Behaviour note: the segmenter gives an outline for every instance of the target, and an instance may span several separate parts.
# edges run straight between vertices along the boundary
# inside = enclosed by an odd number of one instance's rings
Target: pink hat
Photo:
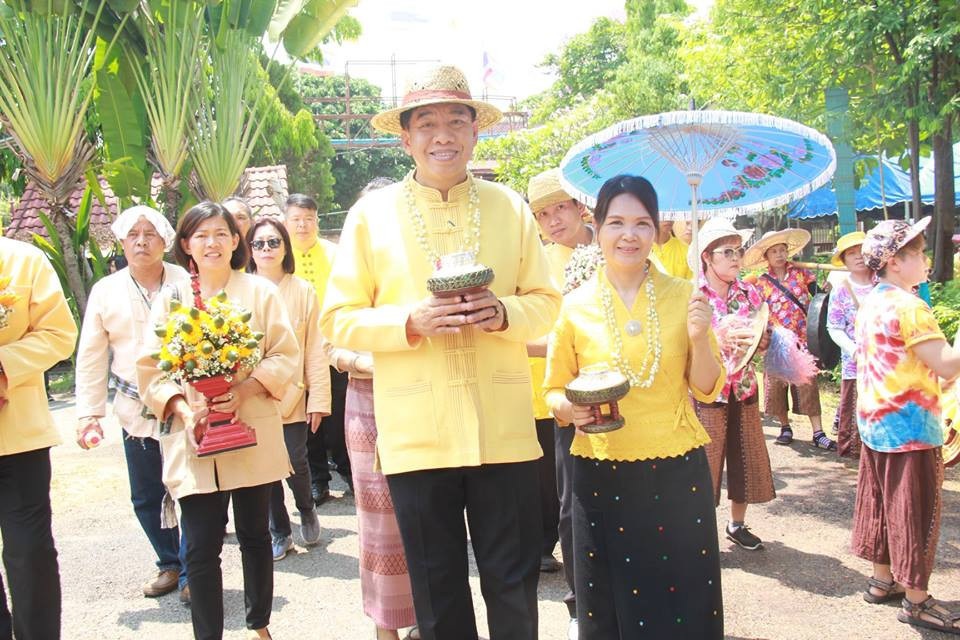
[[[912,225],[904,220],[886,220],[881,222],[868,232],[861,247],[861,252],[867,267],[874,271],[881,269],[896,253],[924,231],[931,221],[932,217],[925,217]]]

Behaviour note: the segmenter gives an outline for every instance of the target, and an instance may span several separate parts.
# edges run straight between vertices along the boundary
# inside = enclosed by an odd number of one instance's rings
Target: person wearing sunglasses
[[[307,546],[318,544],[320,537],[320,525],[311,493],[310,474],[307,458],[307,432],[317,432],[323,417],[330,414],[331,394],[328,362],[318,324],[319,304],[311,284],[294,275],[294,257],[289,234],[280,222],[271,218],[263,218],[253,224],[247,233],[247,241],[252,251],[247,271],[268,279],[276,285],[285,306],[299,346],[299,358],[294,376],[280,402],[285,444],[294,473],[286,479],[300,513],[302,542]],[[293,547],[291,524],[284,502],[284,491],[280,481],[272,484],[270,500],[270,524],[273,558],[275,562],[283,559]]]
[[[775,497],[771,465],[765,442],[758,399],[758,382],[752,361],[738,369],[746,349],[752,345],[756,335],[753,331],[720,330],[733,315],[752,320],[760,313],[765,301],[757,287],[740,279],[740,271],[744,253],[743,243],[752,236],[752,230],[736,230],[729,221],[716,217],[705,222],[700,234],[702,253],[698,257],[691,246],[688,252],[688,260],[691,271],[702,269],[698,286],[710,303],[713,311],[712,324],[720,342],[728,375],[725,385],[713,403],[695,401],[696,413],[710,436],[710,442],[705,446],[712,475],[715,505],[719,505],[723,472],[727,466],[727,491],[731,506],[731,520],[725,527],[726,538],[745,549],[754,551],[763,547],[762,540],[744,524],[748,504],[768,502]],[[765,348],[769,338],[769,324],[759,343],[759,348]]]

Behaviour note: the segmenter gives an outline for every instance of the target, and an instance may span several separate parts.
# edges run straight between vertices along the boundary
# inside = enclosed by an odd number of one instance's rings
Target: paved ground
[[[808,445],[809,428],[803,419],[796,426],[798,441],[791,448],[772,445],[776,429],[766,428],[779,497],[773,502],[750,510],[747,522],[767,543],[764,551],[746,552],[721,541],[727,637],[736,639],[935,638],[946,637],[934,632],[921,633],[896,622],[894,606],[868,606],[860,597],[870,567],[847,551],[857,468]],[[127,478],[117,430],[109,431],[105,444],[90,453],[79,450],[70,439],[74,423],[70,400],[56,402],[56,415],[67,443],[53,452],[54,477],[52,489],[55,534],[60,555],[64,599],[63,636],[66,640],[191,638],[189,611],[179,605],[175,594],[158,599],[144,599],[139,586],[151,570],[152,554],[129,506]],[[340,497],[322,507],[323,544],[296,554],[276,565],[272,633],[279,639],[372,639],[373,627],[360,611],[356,527],[352,499]],[[960,605],[960,473],[949,469],[944,490],[943,527],[932,593]],[[243,638],[243,601],[239,554],[235,536],[229,535],[223,556],[227,638]],[[563,639],[567,620],[560,599],[565,588],[560,574],[544,575],[540,583],[540,638]],[[475,569],[471,577],[479,625],[486,632]],[[723,523],[729,514],[723,506],[717,518]],[[342,484],[334,484],[334,495],[341,496]]]

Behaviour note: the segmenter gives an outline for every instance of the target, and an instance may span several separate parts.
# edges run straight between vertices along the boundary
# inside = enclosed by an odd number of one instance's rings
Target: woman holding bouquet
[[[639,629],[650,637],[722,638],[723,622],[719,559],[711,477],[704,445],[710,440],[695,414],[687,393],[704,402],[712,402],[724,385],[725,375],[712,331],[710,305],[690,282],[668,276],[651,267],[648,257],[658,229],[657,195],[647,179],[619,175],[602,185],[594,215],[605,263],[590,280],[565,297],[561,313],[549,343],[545,394],[558,424],[578,427],[572,446],[574,553],[578,621],[582,638],[637,638]],[[587,365],[610,363],[630,381],[630,392],[618,404],[626,426],[603,434],[587,435],[578,428],[594,422],[590,408],[571,404],[563,390]]]
[[[197,640],[221,640],[224,626],[220,558],[227,499],[232,498],[236,530],[242,556],[247,627],[251,630],[250,638],[270,638],[268,627],[273,593],[273,567],[268,517],[271,484],[290,475],[278,402],[296,371],[299,347],[276,288],[267,280],[233,270],[247,264],[247,250],[233,218],[220,204],[207,201],[192,207],[180,221],[175,242],[175,259],[192,274],[190,281],[167,287],[156,300],[150,313],[155,324],[165,324],[172,299],[189,308],[201,308],[222,291],[230,302],[249,311],[249,327],[264,335],[258,344],[262,359],[250,370],[235,373],[228,393],[213,398],[211,407],[189,383],[172,381],[153,356],[161,349],[161,337],[151,335],[138,362],[138,380],[145,405],[163,422],[171,421],[159,438],[163,454],[163,480],[173,498],[180,502],[182,528],[187,540],[187,561],[194,633]],[[207,427],[208,409],[231,413],[256,431],[256,446],[202,458],[195,453]]]

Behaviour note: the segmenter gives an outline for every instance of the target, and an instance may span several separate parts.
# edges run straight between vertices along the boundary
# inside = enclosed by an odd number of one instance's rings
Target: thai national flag
[[[495,82],[496,74],[493,65],[492,59],[487,52],[483,52],[483,79],[484,85],[488,88]]]

